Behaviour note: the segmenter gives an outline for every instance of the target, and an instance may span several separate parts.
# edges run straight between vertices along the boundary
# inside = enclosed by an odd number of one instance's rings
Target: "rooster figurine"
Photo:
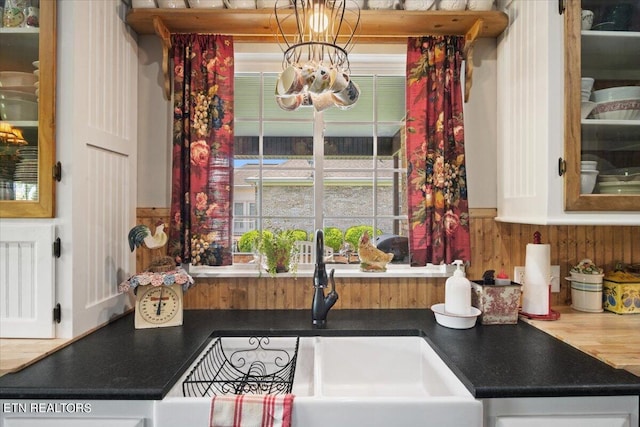
[[[135,248],[139,247],[144,244],[149,249],[159,249],[166,245],[168,239],[167,235],[164,231],[165,224],[161,222],[155,227],[155,232],[152,236],[150,229],[145,225],[138,225],[133,227],[128,234],[129,245],[132,252],[133,252]]]
[[[368,232],[365,231],[360,238],[358,246],[358,255],[360,259],[360,270],[366,272],[386,272],[386,266],[394,257],[394,253],[385,253],[374,246],[370,239]]]

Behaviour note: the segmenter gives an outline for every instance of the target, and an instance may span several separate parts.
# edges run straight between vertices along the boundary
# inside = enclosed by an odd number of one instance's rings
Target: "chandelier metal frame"
[[[349,72],[348,54],[355,44],[356,34],[360,27],[360,8],[354,0],[277,0],[274,9],[274,16],[278,30],[277,41],[284,53],[283,68],[291,65],[298,66],[304,63],[311,63],[328,65]]]

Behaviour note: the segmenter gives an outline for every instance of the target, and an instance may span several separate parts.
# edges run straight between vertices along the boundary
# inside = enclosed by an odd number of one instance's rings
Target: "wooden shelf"
[[[478,37],[495,38],[505,30],[508,24],[508,15],[499,11],[416,11],[394,10],[361,10],[361,28],[358,34],[358,43],[394,43],[403,42],[407,37],[426,35],[466,35],[478,21],[482,21]],[[138,34],[155,34],[154,19],[159,18],[170,33],[214,33],[232,35],[238,41],[254,42],[261,41],[275,42],[275,21],[272,9],[133,9],[127,14],[126,21]],[[292,28],[285,28],[285,32],[291,32]]]

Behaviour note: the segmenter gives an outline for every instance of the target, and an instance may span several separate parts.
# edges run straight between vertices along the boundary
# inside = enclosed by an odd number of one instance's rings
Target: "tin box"
[[[605,275],[603,283],[603,305],[604,309],[618,314],[631,314],[640,313],[640,275],[620,272],[615,272]]]
[[[516,324],[518,320],[518,314],[520,302],[521,290],[521,285],[514,282],[508,285],[492,285],[484,284],[483,281],[472,281],[472,290],[471,294],[472,298],[472,305],[481,310],[480,320],[483,325],[506,324]]]

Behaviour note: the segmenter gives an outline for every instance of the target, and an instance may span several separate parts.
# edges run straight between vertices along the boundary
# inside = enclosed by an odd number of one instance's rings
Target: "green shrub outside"
[[[359,241],[361,236],[367,231],[370,237],[373,238],[373,226],[361,225],[359,226],[354,226],[349,228],[345,233],[344,240],[352,244],[354,249],[358,248]],[[378,229],[377,234],[378,235],[382,234],[382,230]]]
[[[335,227],[326,227],[324,230],[324,242],[325,246],[331,247],[335,253],[339,251],[342,245],[344,238],[343,234],[341,230]]]
[[[256,249],[256,245],[260,237],[260,234],[258,230],[253,230],[243,234],[238,241],[238,251],[248,253],[252,252]],[[273,233],[268,230],[264,230],[263,232],[264,236],[273,237]]]
[[[308,234],[305,230],[296,229],[291,232],[292,235],[295,241],[307,241],[308,239]]]
[[[373,226],[361,225],[348,228],[344,235],[341,230],[335,227],[326,227],[324,230],[324,241],[325,245],[330,247],[337,253],[345,241],[351,243],[356,249],[360,238],[366,230],[373,237]],[[238,252],[253,252],[260,236],[258,230],[253,230],[243,234],[238,241]],[[315,236],[309,236],[307,232],[303,230],[283,230],[288,234],[292,235],[295,241],[307,241]],[[271,238],[275,237],[270,230],[263,230],[265,237]],[[383,234],[378,228],[377,235]]]

